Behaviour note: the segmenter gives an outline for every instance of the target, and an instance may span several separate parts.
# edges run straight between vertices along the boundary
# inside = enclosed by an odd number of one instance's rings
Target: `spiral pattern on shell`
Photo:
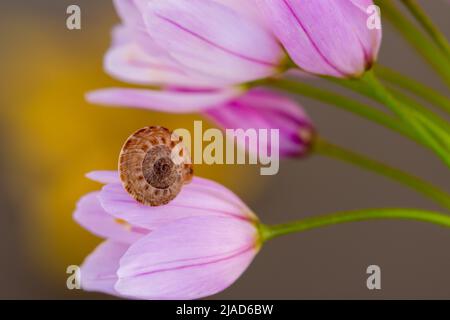
[[[182,143],[182,139],[164,127],[158,127],[153,126],[143,128],[137,131],[130,136],[125,143],[122,148],[119,159],[119,166],[120,178],[125,189],[136,201],[145,205],[156,206],[167,204],[176,197],[181,190],[183,185],[190,182],[193,176],[193,169],[188,152]]]

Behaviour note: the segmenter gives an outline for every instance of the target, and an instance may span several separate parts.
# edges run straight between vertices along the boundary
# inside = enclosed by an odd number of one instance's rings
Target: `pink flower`
[[[151,89],[139,88],[107,88],[87,93],[87,100],[92,103],[105,105],[143,108],[163,112],[184,113],[203,112],[224,129],[278,129],[280,133],[279,153],[283,156],[299,156],[308,151],[312,130],[311,121],[296,103],[279,95],[261,90],[252,90],[246,94],[246,89],[232,84],[272,75],[278,71],[270,64],[278,64],[282,51],[261,21],[260,13],[249,2],[243,3],[237,0],[198,0],[180,1],[118,0],[114,3],[124,23],[113,31],[113,44],[104,59],[105,69],[111,76],[133,84],[153,86]],[[242,110],[246,115],[245,121],[239,114]],[[272,145],[267,142],[269,151]],[[269,63],[258,63],[263,60]]]
[[[93,103],[116,105],[128,105],[140,107],[151,107],[156,110],[174,112],[191,112],[220,103],[228,101],[242,94],[244,89],[235,85],[245,82],[267,77],[279,72],[279,66],[284,57],[284,53],[273,36],[256,19],[246,18],[250,16],[237,5],[230,6],[208,0],[174,1],[126,0],[116,0],[114,3],[123,23],[113,30],[113,44],[105,56],[104,65],[106,72],[113,77],[132,84],[152,86],[148,89],[139,89],[109,88],[88,93],[87,100]]]
[[[205,179],[194,178],[191,184],[185,186],[177,198],[167,205],[159,207],[150,207],[139,204],[128,195],[120,183],[117,172],[113,171],[91,172],[87,177],[106,184],[101,191],[89,194],[81,199],[74,214],[75,221],[93,233],[106,239],[84,262],[81,268],[81,281],[83,289],[90,291],[97,291],[123,297],[143,299],[195,299],[215,294],[230,286],[245,270],[258,252],[261,243],[257,218],[239,198],[223,186]]]
[[[113,35],[113,44],[104,59],[104,67],[107,73],[116,78],[133,84],[153,86],[149,89],[125,88],[110,88],[98,90],[88,93],[86,97],[89,102],[94,103],[120,106],[125,105],[140,107],[152,106],[155,110],[166,111],[169,107],[174,112],[191,112],[203,107],[229,100],[242,94],[243,88],[228,86],[216,86],[211,78],[184,69],[164,52],[160,52],[153,55],[148,53],[149,49],[145,49],[138,41],[139,37],[131,32],[131,28],[127,24],[115,28]],[[140,40],[148,46],[152,46],[152,39],[147,36]],[[117,3],[125,4],[127,1]]]
[[[360,75],[373,64],[377,57],[381,42],[382,32],[378,29],[370,29],[367,23],[370,16],[367,12],[368,7],[373,4],[373,0],[278,0],[263,0],[256,1],[265,18],[296,64],[306,71],[317,74],[341,77],[354,77]]]
[[[312,141],[314,131],[312,122],[299,104],[293,100],[282,95],[265,89],[258,88],[249,91],[240,97],[232,98],[226,102],[222,102],[223,92],[217,95],[212,92],[197,93],[179,91],[177,96],[169,94],[165,96],[161,92],[157,98],[148,91],[139,89],[108,89],[97,91],[88,95],[88,99],[92,102],[108,105],[114,105],[144,108],[158,111],[182,113],[191,112],[201,112],[217,124],[223,129],[269,129],[279,129],[279,146],[280,155],[285,157],[300,156],[308,152]],[[269,137],[266,142],[259,142],[267,144],[267,150],[271,149]],[[238,140],[238,145],[245,147],[245,141]],[[250,152],[257,154],[257,150],[246,149]],[[234,95],[230,92],[230,97]]]
[[[314,135],[314,130],[312,122],[299,104],[291,99],[286,97],[264,89],[253,89],[246,94],[232,101],[204,111],[207,116],[224,129],[265,129],[269,130],[276,129],[279,133],[279,147],[280,156],[285,157],[291,157],[303,155],[309,151]],[[248,150],[249,146],[243,141],[238,140],[239,145],[247,147],[248,152],[258,153],[258,150]],[[267,138],[267,149],[271,151],[271,139]]]
[[[143,13],[148,32],[157,44],[163,48],[178,62],[185,67],[210,76],[229,84],[241,83],[267,77],[277,73],[284,58],[284,53],[274,37],[253,19],[246,19],[244,15],[230,7],[218,2],[209,0],[191,0],[187,1],[173,0],[150,1]]]

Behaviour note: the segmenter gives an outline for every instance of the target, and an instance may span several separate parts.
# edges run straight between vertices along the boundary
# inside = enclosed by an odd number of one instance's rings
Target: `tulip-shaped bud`
[[[234,193],[217,183],[204,179],[194,177],[191,183],[184,187],[176,199],[164,206],[152,207],[143,205],[134,200],[122,187],[118,173],[114,171],[91,172],[87,177],[106,184],[101,191],[88,194],[79,201],[74,217],[78,223],[93,233],[106,239],[95,251],[86,258],[81,268],[81,285],[84,290],[102,292],[121,297],[144,299],[195,299],[215,294],[230,286],[245,270],[258,252],[261,244],[261,236],[258,230],[258,219],[251,211]]]
[[[148,33],[157,45],[165,49],[172,58],[182,65],[187,68],[222,81],[222,85],[246,82],[270,76],[278,72],[285,56],[284,52],[271,33],[254,19],[246,18],[246,15],[222,3],[209,0],[192,0],[188,1],[167,0],[163,1],[150,1],[143,13]]]
[[[242,88],[234,85],[270,76],[280,71],[277,67],[286,56],[275,38],[263,25],[259,16],[248,4],[244,11],[236,0],[234,5],[207,0],[176,1],[126,0],[114,0],[115,7],[123,23],[113,31],[113,42],[104,59],[104,70],[114,78],[133,84],[152,86],[149,88],[109,88],[88,93],[87,100],[96,104],[137,107],[177,113],[192,112],[228,101],[242,93]]]
[[[302,69],[310,73],[340,77],[358,77],[376,61],[381,42],[382,34],[381,27],[368,23],[374,18],[370,15],[379,14],[373,10],[373,0],[276,0],[261,0],[256,2],[261,10],[268,24],[285,47],[293,61]]]
[[[307,153],[310,149],[311,144],[314,137],[314,128],[312,122],[299,104],[291,99],[271,91],[263,89],[252,89],[242,96],[225,104],[204,111],[205,115],[218,125],[224,129],[231,129],[254,130],[267,129],[268,137],[253,145],[244,140],[237,140],[238,145],[245,149],[250,153],[256,154],[265,148],[270,152],[273,148],[272,143],[276,142],[280,157],[288,157],[301,156]],[[274,130],[278,130],[277,141],[274,141],[270,134]],[[268,146],[259,146],[264,143]]]

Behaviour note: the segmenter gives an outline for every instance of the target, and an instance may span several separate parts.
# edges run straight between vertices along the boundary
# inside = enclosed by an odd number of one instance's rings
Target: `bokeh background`
[[[7,299],[97,299],[109,296],[66,289],[67,265],[80,264],[100,241],[77,225],[72,219],[73,207],[80,196],[101,186],[84,178],[85,173],[95,169],[114,169],[123,140],[136,129],[149,124],[191,128],[193,120],[202,118],[197,115],[168,115],[145,111],[102,107],[87,104],[83,98],[85,91],[120,84],[103,73],[102,66],[103,55],[109,45],[111,27],[119,21],[109,0],[13,0],[0,2],[0,33],[1,39],[0,62],[0,211],[0,298]],[[211,298],[235,299],[386,298],[450,298],[450,231],[435,226],[413,222],[375,221],[336,226],[278,239],[267,244],[245,274],[231,288]],[[266,223],[278,223],[293,219],[341,210],[395,206],[440,209],[414,192],[383,178],[332,160],[314,156],[306,159],[283,161],[278,176],[260,177],[258,168],[250,166],[198,166],[195,173],[219,181],[232,189],[243,198]],[[300,99],[322,134],[330,140],[415,173],[445,188],[450,189],[448,170],[427,151],[387,130],[344,112],[308,99]],[[434,74],[389,25],[385,24],[381,62],[419,79],[445,93],[445,88]],[[450,33],[449,5],[445,0],[420,1],[443,30]],[[372,264],[380,265],[382,272],[382,291],[369,291],[366,287],[366,267]],[[82,30],[66,30],[66,7],[75,3],[82,8]]]

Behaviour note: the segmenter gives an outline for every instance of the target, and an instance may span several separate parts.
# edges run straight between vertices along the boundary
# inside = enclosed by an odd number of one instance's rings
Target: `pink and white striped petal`
[[[224,187],[210,180],[194,177],[193,181],[189,184],[185,185],[179,195],[167,205],[155,207],[146,206],[137,202],[126,192],[121,184],[109,184],[104,186],[99,196],[100,202],[105,211],[117,218],[127,221],[132,225],[141,227],[145,229],[154,230],[164,225],[180,219],[188,217],[209,216],[224,216],[253,221],[257,219],[250,209],[233,193]]]
[[[369,2],[365,0],[304,0],[300,1],[290,0],[273,1],[269,0],[257,1],[267,21],[290,55],[293,61],[301,68],[308,72],[339,77],[353,77],[361,75],[373,62],[378,53],[381,36],[381,30],[372,31],[368,29],[367,22],[369,15],[361,8]]]
[[[77,207],[74,213],[74,220],[87,230],[100,237],[107,239],[112,239],[118,242],[131,244],[149,232],[149,230],[133,226],[129,224],[124,220],[119,220],[112,215],[106,212],[100,204],[98,196],[100,192],[93,192],[86,195],[79,200]]]
[[[90,291],[100,292],[116,296],[123,296],[114,289],[114,287],[118,279],[117,275],[117,271],[119,267],[119,262],[121,258],[129,248],[129,245],[128,245],[110,240],[106,240],[97,247],[84,261],[81,267],[81,286],[83,290]]]
[[[206,0],[193,0],[187,1],[168,0],[150,2],[144,14],[148,32],[158,45],[166,49],[169,54],[183,65],[197,71],[228,82],[228,84],[235,84],[254,80],[270,76],[277,72],[283,58],[284,54],[274,37],[258,24],[245,18],[229,7],[214,1]]]
[[[120,267],[117,273],[120,278],[114,287],[119,293],[144,299],[196,299],[215,294],[229,287],[245,270],[251,262],[258,251],[259,245],[258,232],[254,225],[245,220],[211,216],[182,219],[161,228],[132,245],[120,260]]]
[[[200,111],[206,108],[220,104],[229,101],[242,94],[243,89],[237,88],[228,88],[213,90],[185,90],[175,89],[159,90],[137,89],[115,88],[109,88],[90,92],[86,95],[86,99],[91,103],[110,106],[127,107],[131,107],[171,113],[191,113]]]

